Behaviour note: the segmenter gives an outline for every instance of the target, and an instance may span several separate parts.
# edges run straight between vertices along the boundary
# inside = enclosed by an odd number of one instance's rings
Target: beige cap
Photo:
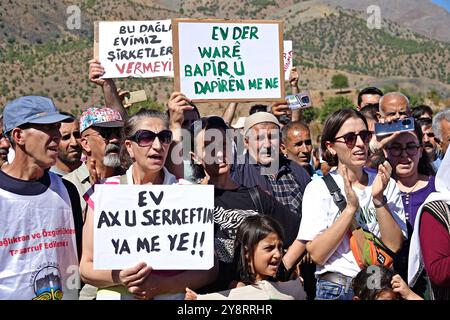
[[[245,124],[246,117],[240,117],[236,122],[236,123],[232,125],[233,128],[238,129],[244,128],[244,124]]]
[[[244,124],[244,135],[247,135],[248,130],[257,124],[266,122],[273,123],[280,127],[280,124],[278,120],[273,114],[266,112],[257,112],[247,117]]]

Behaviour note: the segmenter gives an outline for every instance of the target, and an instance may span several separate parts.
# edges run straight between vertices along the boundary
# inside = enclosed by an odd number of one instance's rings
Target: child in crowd
[[[282,248],[283,236],[282,230],[278,222],[266,215],[253,215],[245,218],[238,229],[235,244],[235,260],[237,264],[240,280],[234,282],[229,286],[234,289],[208,294],[200,295],[186,287],[185,300],[216,300],[229,299],[233,300],[248,299],[257,299],[264,300],[268,299],[289,300],[303,300],[307,298],[302,284],[299,279],[283,282],[276,282],[275,277],[280,264],[283,252]]]
[[[413,292],[403,280],[400,275],[396,274],[394,276],[394,270],[381,266],[372,265],[362,270],[361,270],[353,280],[354,300],[424,300],[420,296]]]

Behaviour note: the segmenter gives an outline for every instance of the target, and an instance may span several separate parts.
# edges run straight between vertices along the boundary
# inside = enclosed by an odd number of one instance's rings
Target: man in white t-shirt
[[[61,121],[66,121],[69,117],[59,113],[50,98],[35,96],[25,96],[8,103],[4,110],[3,132],[8,137],[15,152],[15,157],[12,162],[3,166],[0,171],[0,235],[3,240],[0,249],[0,299],[43,300],[77,299],[79,283],[76,235],[80,235],[82,225],[79,220],[75,225],[74,218],[80,216],[79,200],[75,197],[70,197],[67,188],[59,177],[47,170],[55,164],[61,135],[59,129]]]

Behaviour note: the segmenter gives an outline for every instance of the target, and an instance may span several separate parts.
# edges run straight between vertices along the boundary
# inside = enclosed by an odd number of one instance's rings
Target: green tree
[[[316,119],[319,115],[320,111],[319,109],[310,107],[303,110],[303,121],[308,124],[312,121]]]
[[[339,97],[333,97],[326,99],[322,108],[320,112],[319,119],[322,124],[326,119],[326,118],[334,112],[341,109],[346,108],[353,108],[353,104],[352,101],[347,98],[342,96],[337,96]]]
[[[332,87],[334,89],[339,89],[340,91],[344,88],[350,87],[349,86],[348,80],[347,76],[346,76],[342,74],[335,74],[337,75],[333,75],[331,79]]]
[[[431,100],[435,105],[438,105],[440,102],[441,97],[440,96],[436,89],[433,89],[427,93],[427,98]]]

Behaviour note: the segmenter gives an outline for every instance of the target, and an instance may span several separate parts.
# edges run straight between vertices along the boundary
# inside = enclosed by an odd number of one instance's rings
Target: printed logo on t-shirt
[[[30,283],[34,291],[36,296],[31,300],[61,300],[63,296],[61,277],[59,267],[57,263],[49,263],[38,266],[31,276]]]
[[[362,207],[358,212],[356,218],[358,225],[362,227],[368,227],[366,228],[372,227],[369,229],[373,229],[376,224],[378,223],[376,215],[376,212],[374,207]],[[374,230],[368,230],[372,232]]]

